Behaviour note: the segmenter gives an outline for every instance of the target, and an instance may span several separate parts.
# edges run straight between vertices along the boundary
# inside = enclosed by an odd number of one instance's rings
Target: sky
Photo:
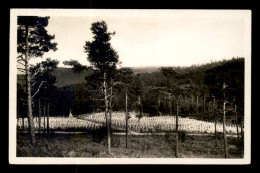
[[[55,40],[58,44],[56,52],[51,51],[47,53],[41,58],[32,59],[31,63],[39,62],[49,57],[60,61],[59,67],[64,67],[62,61],[72,59],[77,60],[84,65],[90,65],[83,47],[86,41],[93,41],[93,36],[90,29],[92,23],[98,21],[104,20],[108,26],[108,31],[112,32],[115,31],[116,35],[112,36],[111,41],[112,46],[118,53],[120,62],[122,67],[159,66],[184,66],[197,65],[219,60],[230,59],[234,57],[246,57],[250,56],[250,51],[249,38],[250,32],[248,24],[248,20],[250,20],[248,11],[207,11],[157,10],[107,10],[103,11],[93,10],[83,15],[69,13],[60,15],[50,15],[49,25],[46,28],[49,34],[55,35]]]

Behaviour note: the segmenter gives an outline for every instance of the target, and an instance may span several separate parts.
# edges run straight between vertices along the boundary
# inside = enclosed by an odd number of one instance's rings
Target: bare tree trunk
[[[191,97],[192,109],[194,105],[194,104],[193,101],[194,103],[193,98],[194,100],[193,95],[194,94],[191,94],[192,97]]]
[[[38,110],[39,122],[38,120],[39,126],[39,139],[41,139],[41,105],[40,100],[39,98],[38,106]]]
[[[243,128],[243,117],[241,117],[241,124],[240,122],[241,130],[241,137],[242,141],[244,141]]]
[[[105,116],[106,120],[107,132],[107,140],[108,144],[107,142],[108,151],[107,151],[109,155],[111,152],[111,143],[110,132],[110,128],[108,114],[108,105],[107,90],[106,79],[107,75],[108,74],[104,73],[104,84],[103,82],[104,91],[105,107]]]
[[[113,88],[113,82],[111,77],[111,85],[110,90],[109,105],[109,127],[112,132],[112,126],[111,128],[112,124],[112,102]]]
[[[215,144],[217,147],[217,120],[215,112],[215,97],[213,97],[213,114],[215,121]]]
[[[164,111],[166,115],[166,109],[167,111],[166,106],[166,93],[164,96],[164,105],[163,103],[164,107]]]
[[[206,96],[204,92],[203,97],[203,119],[205,116],[205,107],[206,103],[205,105],[206,100]]]
[[[138,104],[139,112],[138,123],[139,123],[142,116],[143,116],[143,112],[142,108],[141,99],[140,95],[138,95]]]
[[[159,116],[160,114],[160,109],[159,111],[160,107],[160,104],[161,100],[160,102],[160,97],[158,97],[157,110]]]
[[[43,109],[44,107],[43,111],[44,115],[43,113],[44,119],[44,130],[46,130],[46,122],[45,124],[46,120],[45,122],[46,112],[46,107],[45,102],[43,106],[44,106]]]
[[[127,85],[126,87],[126,91],[125,100],[126,98],[125,102],[126,100],[125,105],[126,103],[125,108],[125,112],[126,126],[126,148],[128,148],[128,111],[127,107],[128,105],[127,100],[128,102],[127,89]]]
[[[49,101],[47,104],[47,133],[48,139],[50,134],[49,123]]]
[[[226,86],[224,82],[223,87],[223,96],[224,94],[223,101],[223,132],[224,142],[224,146],[225,158],[228,158],[228,150],[226,134],[226,109],[225,104],[226,106],[225,95],[225,90]]]
[[[196,98],[197,96],[196,101],[196,111],[198,115],[199,112],[198,108],[199,106],[199,97],[197,93],[197,95]]]
[[[171,116],[172,112],[172,104],[170,98],[169,100],[169,113]]]
[[[24,117],[22,117],[22,121],[23,131],[25,129],[24,122]]]
[[[236,123],[237,135],[238,141],[240,137],[239,134],[238,123],[237,110],[236,103],[235,106],[235,113]]]
[[[28,26],[26,26],[26,35],[25,37],[26,41],[26,45],[25,62],[26,81],[26,85],[27,103],[27,107],[28,125],[30,137],[30,142],[33,146],[34,145],[36,141],[35,137],[34,120],[33,122],[32,108],[31,91],[30,80],[29,63],[29,57],[28,52],[29,54],[28,36]]]
[[[179,109],[178,111],[179,107],[178,103],[177,102],[176,109],[177,109],[176,112],[176,144],[175,153],[175,157],[179,158],[178,157],[179,155],[178,154],[178,119]]]

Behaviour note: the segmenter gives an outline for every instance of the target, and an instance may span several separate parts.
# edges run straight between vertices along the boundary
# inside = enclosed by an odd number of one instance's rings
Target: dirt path
[[[129,132],[128,135],[145,136],[157,135],[160,136],[165,135],[165,133],[143,133],[133,132]],[[83,134],[87,132],[75,132],[59,131],[54,131],[55,134]],[[214,136],[214,134],[198,133],[187,133],[187,135],[192,136]],[[118,133],[113,133],[113,135],[122,135],[122,136],[126,134],[125,132],[116,132]],[[228,137],[235,137],[238,135],[234,134],[227,134]],[[20,131],[17,133],[29,133],[26,131]],[[34,132],[37,133],[38,133],[38,131]],[[174,134],[176,133],[171,133]]]

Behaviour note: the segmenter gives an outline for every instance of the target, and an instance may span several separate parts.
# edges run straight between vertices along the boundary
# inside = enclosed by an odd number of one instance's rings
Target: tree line
[[[221,79],[225,75],[227,87],[226,90],[226,97],[229,101],[229,107],[236,102],[237,111],[239,115],[243,116],[244,108],[244,74],[243,70],[244,66],[244,58],[235,58],[231,60],[218,62],[216,66],[212,67],[212,64],[202,65],[205,67],[178,68],[168,67],[161,68],[159,72],[134,74],[131,68],[125,68],[117,69],[117,75],[115,81],[122,81],[128,84],[128,98],[129,111],[137,111],[138,107],[136,102],[141,102],[143,111],[147,115],[152,116],[172,114],[176,107],[173,103],[174,95],[181,91],[181,100],[182,106],[180,109],[180,116],[188,116],[204,120],[213,120],[212,111],[213,104],[215,97],[216,114],[221,114],[221,107],[219,107],[222,98]],[[53,82],[45,92],[43,87],[38,96],[46,97],[50,98],[52,106],[50,110],[52,116],[68,116],[71,109],[73,115],[77,115],[99,111],[103,111],[102,102],[98,97],[101,97],[96,83],[97,78],[94,77],[94,70],[86,67],[85,71],[88,71],[86,78],[86,82],[64,86],[59,88],[55,86]],[[114,86],[114,90],[113,111],[124,111],[125,107],[121,103],[125,101],[124,92],[125,88],[121,86]],[[18,94],[25,95],[20,82],[18,84]],[[230,120],[231,122],[233,117],[231,113]],[[20,113],[25,109],[21,107]],[[51,80],[55,80],[53,75]]]

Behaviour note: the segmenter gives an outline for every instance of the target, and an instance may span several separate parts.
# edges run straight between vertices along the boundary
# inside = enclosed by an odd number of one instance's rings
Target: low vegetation
[[[109,156],[106,151],[106,137],[101,135],[106,133],[93,133],[71,134],[54,134],[48,139],[46,135],[43,135],[36,145],[33,150],[31,150],[29,136],[26,134],[18,134],[17,141],[17,157],[83,157],[110,158],[108,157],[117,158],[174,158],[175,144],[175,139],[174,134],[169,134],[157,136],[158,135],[140,136],[130,135],[128,141],[128,148],[125,147],[125,136],[119,135],[112,135],[111,146],[111,153]],[[202,136],[190,135],[184,136],[182,135],[183,140],[179,142],[180,153],[179,157],[184,158],[222,158],[224,153],[223,148],[223,138],[219,139],[217,146],[215,146],[213,136]],[[229,151],[229,158],[242,158],[243,150],[243,144],[233,137],[228,137]],[[106,132],[106,129],[102,130]]]

